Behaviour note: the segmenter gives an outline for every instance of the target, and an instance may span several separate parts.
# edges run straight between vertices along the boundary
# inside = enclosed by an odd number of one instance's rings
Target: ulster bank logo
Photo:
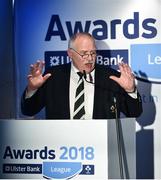
[[[161,83],[161,44],[135,44],[131,45],[131,66],[137,77],[143,79],[143,80],[147,80],[153,82]]]

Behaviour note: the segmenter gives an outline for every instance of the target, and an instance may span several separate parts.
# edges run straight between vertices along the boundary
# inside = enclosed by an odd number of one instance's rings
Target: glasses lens
[[[85,54],[81,56],[85,59],[90,57],[88,56],[92,56],[92,58],[95,58],[97,54],[95,53],[97,52],[92,52],[89,54]]]
[[[83,58],[86,59],[89,57],[89,54],[86,54],[82,55]]]
[[[96,52],[93,52],[91,53],[92,57],[96,57],[97,53],[96,55]]]

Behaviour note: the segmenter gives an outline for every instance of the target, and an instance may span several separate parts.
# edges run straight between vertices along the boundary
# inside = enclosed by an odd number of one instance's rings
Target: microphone
[[[93,79],[92,81],[92,77],[89,73],[90,79],[90,81],[87,80],[87,75],[84,69],[83,72],[83,76],[86,82],[93,84],[94,84]]]
[[[120,120],[118,117],[117,106],[117,103],[115,95],[113,99],[114,105],[115,119],[116,131],[117,143],[118,153],[119,161],[120,177],[121,179],[125,179],[124,178],[123,162],[122,147],[121,135],[122,131],[121,133]]]
[[[83,76],[86,81],[86,79],[87,78],[85,70],[83,70]]]
[[[118,115],[117,106],[116,98],[115,95],[113,99],[114,103],[114,108],[115,114],[115,118],[118,119]]]

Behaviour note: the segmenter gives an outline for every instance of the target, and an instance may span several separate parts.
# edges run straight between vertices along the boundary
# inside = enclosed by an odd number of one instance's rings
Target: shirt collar
[[[94,84],[95,77],[94,79],[95,72],[95,68],[94,68],[91,73],[87,74],[86,76],[88,81],[90,81],[91,78],[89,77],[91,76]],[[75,74],[78,74],[76,73],[80,71],[74,66],[73,62],[71,62],[71,66],[72,70]]]

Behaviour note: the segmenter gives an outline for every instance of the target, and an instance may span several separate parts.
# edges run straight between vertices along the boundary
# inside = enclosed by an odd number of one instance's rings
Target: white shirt
[[[92,119],[93,113],[94,94],[94,84],[86,82],[84,79],[85,100],[85,119]],[[78,74],[76,73],[80,71],[74,67],[72,63],[71,67],[70,80],[70,118],[73,119],[74,106],[75,100],[75,96],[77,85],[79,78]],[[93,83],[94,83],[94,75],[95,71],[94,69],[91,73],[92,79],[93,79]],[[89,74],[87,74],[87,78],[85,78],[89,81],[90,81],[89,76]]]

